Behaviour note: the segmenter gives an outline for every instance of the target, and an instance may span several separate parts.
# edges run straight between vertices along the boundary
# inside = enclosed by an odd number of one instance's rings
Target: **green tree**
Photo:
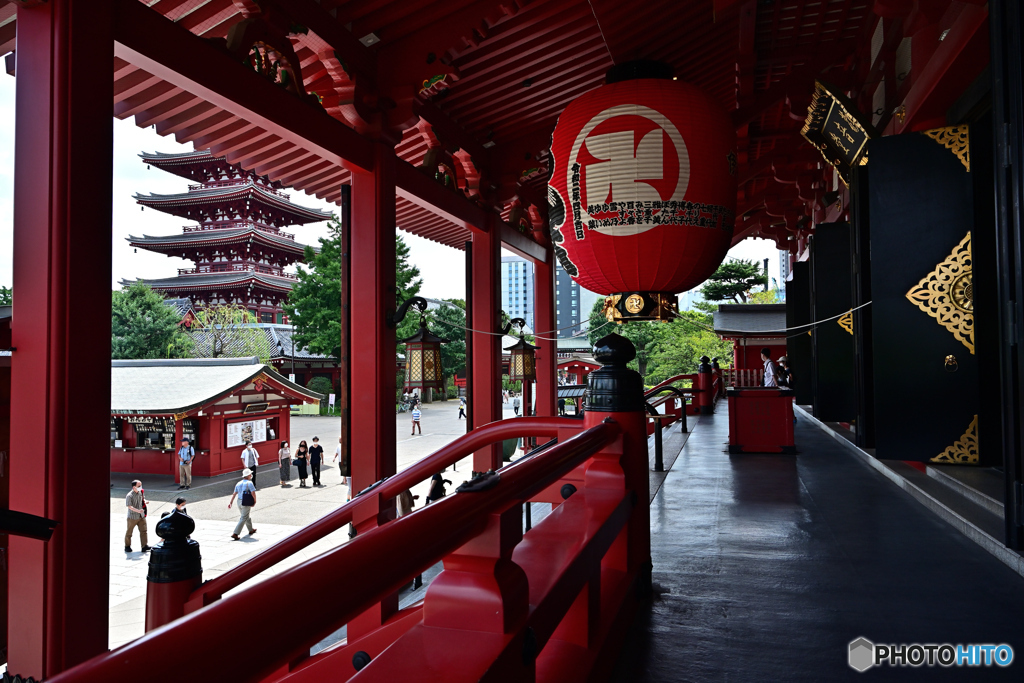
[[[466,365],[466,353],[465,332],[466,322],[465,301],[460,299],[446,299],[452,305],[443,305],[431,313],[431,328],[435,334],[451,341],[441,345],[442,370],[447,387],[449,379],[460,373],[464,372]]]
[[[257,320],[246,307],[236,304],[223,304],[199,309],[195,314],[201,327],[193,333],[194,344],[191,353],[193,357],[217,358],[222,357],[258,357],[261,362],[268,363],[272,352],[271,344],[264,330],[256,325]]]
[[[328,236],[319,240],[320,248],[319,253],[308,245],[304,256],[305,264],[298,267],[298,282],[291,292],[284,308],[296,330],[295,342],[298,347],[307,349],[311,352],[340,358],[341,310],[341,223],[333,218],[328,225]],[[409,262],[409,249],[401,236],[396,234],[396,307],[419,292],[422,282],[418,268]],[[415,333],[419,323],[419,315],[413,309],[396,330],[397,339],[402,339]]]
[[[605,299],[599,299],[595,302],[588,319],[588,341],[592,345],[608,334],[618,334],[630,340],[633,344],[637,353],[636,359],[630,363],[630,367],[637,370],[642,376],[646,376],[648,365],[657,343],[655,328],[659,323],[644,321],[625,322],[621,324],[609,324],[603,312]]]
[[[401,235],[396,234],[396,308],[409,299],[418,295],[422,284],[419,269],[410,263],[409,259],[410,251]],[[396,328],[396,338],[400,340],[414,335],[419,326],[420,317],[415,309],[411,308],[405,318]],[[404,345],[399,348],[399,353],[404,352]]]
[[[717,357],[724,368],[732,363],[732,343],[721,339],[713,332],[711,316],[703,312],[694,310],[681,312],[678,318],[670,323],[657,325],[654,330],[655,336],[655,349],[651,356],[651,367],[646,379],[647,383],[654,384],[676,375],[695,372],[701,356]]]
[[[148,359],[188,357],[192,341],[179,325],[181,320],[174,309],[166,305],[162,297],[145,284],[138,282],[123,290],[112,292],[111,311],[112,319],[111,358],[116,359]]]
[[[296,330],[294,338],[296,346],[308,349],[312,353],[340,358],[341,310],[341,223],[333,219],[328,223],[328,236],[319,239],[320,247],[319,253],[307,244],[304,255],[305,267],[300,265],[297,272],[298,280],[283,307]]]
[[[0,305],[12,305],[13,301],[13,297],[12,288],[0,286]]]
[[[758,264],[753,261],[735,259],[723,262],[703,286],[700,291],[708,301],[733,301],[739,303],[747,303],[753,288],[758,286],[767,287],[767,278]]]

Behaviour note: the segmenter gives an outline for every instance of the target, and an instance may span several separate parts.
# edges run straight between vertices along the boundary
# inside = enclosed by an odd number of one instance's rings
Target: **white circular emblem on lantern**
[[[675,187],[668,199],[682,202],[689,183],[690,163],[686,145],[678,130],[665,115],[651,108],[634,104],[625,104],[611,107],[594,116],[581,130],[574,142],[566,172],[566,185],[570,190],[571,211],[579,210],[580,221],[591,219],[586,207],[601,186],[606,189],[601,202],[610,195],[613,202],[662,201],[661,193],[643,180],[664,180],[664,136],[668,136],[678,160],[678,174]],[[600,124],[621,116],[643,117],[658,127],[646,132],[637,144],[635,127],[589,137]],[[573,179],[573,169],[585,144],[587,153],[599,160],[586,166],[587,178],[582,191],[586,194],[576,197]],[[642,234],[656,226],[648,223],[595,227],[594,231],[613,236]],[[596,179],[592,178],[597,166],[601,166]]]

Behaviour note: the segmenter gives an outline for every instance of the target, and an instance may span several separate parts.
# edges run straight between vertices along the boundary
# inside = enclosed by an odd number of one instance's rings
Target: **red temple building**
[[[332,214],[296,205],[280,190],[281,184],[213,156],[208,150],[180,154],[141,154],[141,158],[148,164],[193,181],[187,192],[170,195],[136,195],[138,204],[199,223],[185,227],[180,235],[128,237],[131,246],[195,261],[195,268],[179,269],[177,277],[142,280],[167,297],[189,297],[198,308],[208,304],[235,303],[247,307],[260,323],[284,323],[283,304],[296,281],[295,276],[284,272],[284,267],[303,260],[304,246],[280,228],[327,220]]]

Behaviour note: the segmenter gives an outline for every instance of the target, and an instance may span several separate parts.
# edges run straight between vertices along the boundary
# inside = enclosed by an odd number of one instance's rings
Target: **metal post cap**
[[[165,541],[153,547],[150,553],[147,580],[154,583],[171,583],[191,579],[202,574],[201,554],[199,543],[187,537],[195,530],[195,521],[189,516],[176,510],[161,519],[156,526],[156,534]]]

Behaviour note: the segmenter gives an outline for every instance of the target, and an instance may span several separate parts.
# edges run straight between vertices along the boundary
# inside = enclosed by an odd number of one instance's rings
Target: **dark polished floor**
[[[721,404],[717,416],[701,418],[652,504],[652,548],[656,597],[643,606],[627,639],[612,680],[634,682],[901,680],[1024,680],[1024,579],[938,518],[818,428],[802,420],[796,430],[799,456],[731,455],[725,452],[728,416]],[[862,636],[875,643],[1010,644],[1016,660],[1006,669],[974,667],[872,668],[861,675],[847,666],[847,643]]]

